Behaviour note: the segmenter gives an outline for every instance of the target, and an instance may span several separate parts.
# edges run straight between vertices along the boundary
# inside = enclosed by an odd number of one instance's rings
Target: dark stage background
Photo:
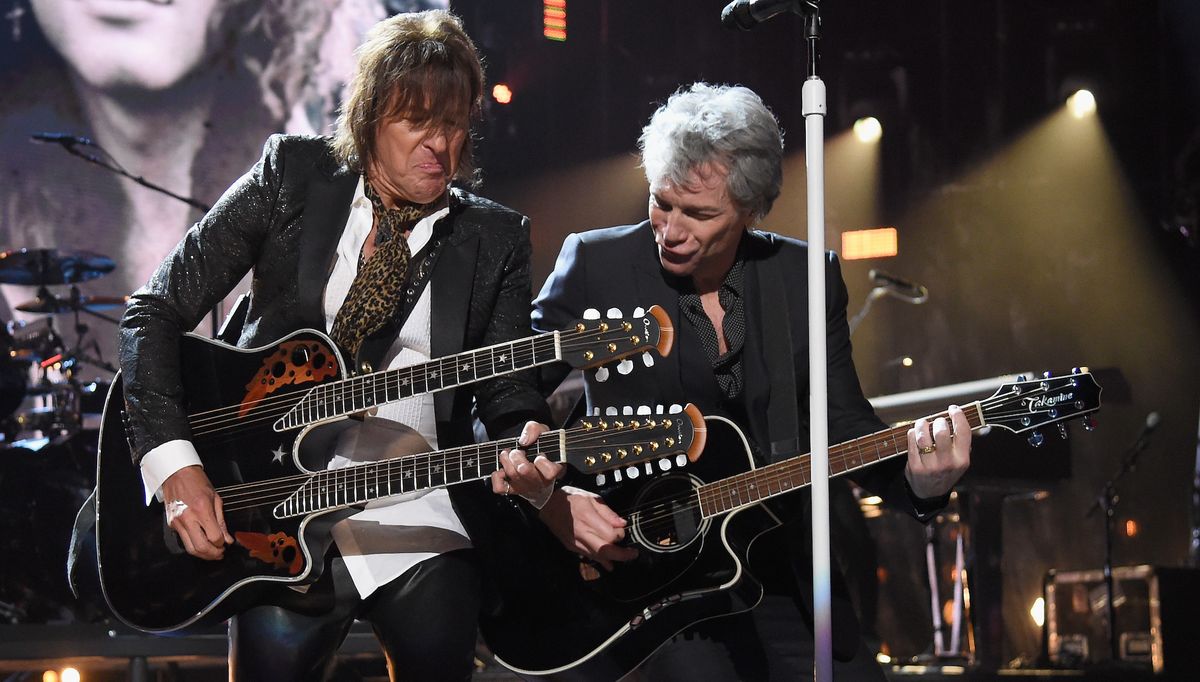
[[[855,331],[855,357],[867,394],[876,396],[1024,371],[1066,372],[1075,365],[1110,370],[1096,432],[1074,427],[1069,447],[1021,458],[1007,442],[986,452],[993,475],[973,481],[984,494],[1046,490],[985,506],[993,533],[975,555],[1003,583],[991,655],[997,662],[1038,657],[1041,635],[1027,614],[1047,570],[1098,568],[1103,558],[1102,521],[1085,513],[1152,411],[1162,419],[1136,469],[1121,481],[1116,564],[1188,564],[1200,399],[1200,45],[1200,7],[1189,0],[922,0],[825,0],[821,74],[827,85],[827,244],[838,249],[843,231],[890,224],[899,230],[898,257],[844,263],[853,316],[869,293],[868,269],[883,269],[928,286],[929,301],[919,306],[881,298]],[[182,15],[170,54],[181,62],[174,71],[164,56],[95,32],[80,41],[95,51],[75,58],[56,45],[46,20],[71,2],[14,0],[0,10],[0,248],[43,247],[97,251],[117,261],[115,273],[80,286],[84,294],[120,296],[135,289],[198,213],[46,145],[29,144],[30,132],[58,131],[93,137],[132,172],[208,203],[253,162],[270,131],[328,131],[357,36],[384,13],[426,4],[371,0],[175,2]],[[542,37],[543,3],[528,0],[456,0],[453,4],[486,55],[488,80],[512,88],[511,104],[489,101],[478,147],[486,194],[533,217],[536,287],[549,271],[564,236],[573,231],[642,219],[647,195],[633,149],[641,124],[675,88],[695,80],[745,84],[763,95],[789,134],[784,194],[763,227],[803,238],[805,231],[803,132],[800,97],[805,51],[798,17],[781,16],[748,33],[720,27],[721,0],[567,0],[567,41]],[[5,602],[35,606],[9,620],[63,621],[78,618],[55,575],[62,513],[86,486],[90,463],[86,432],[74,437],[66,454],[3,451],[3,473]],[[870,524],[888,582],[881,596],[879,629],[898,655],[922,653],[928,620],[920,528],[885,515]],[[869,152],[845,134],[857,116],[878,116],[885,133]],[[1067,95],[1082,84],[1096,93],[1097,115],[1075,120],[1062,107]],[[86,344],[111,361],[113,327],[93,319]],[[43,318],[10,310],[36,290],[8,285],[4,319],[33,323]],[[69,317],[58,317],[67,346],[78,342]],[[107,378],[97,365],[82,366],[78,379]],[[133,56],[132,66],[109,62],[116,53]],[[70,58],[112,69],[69,67]],[[188,62],[186,33],[199,45]],[[32,507],[34,526],[17,523]]]

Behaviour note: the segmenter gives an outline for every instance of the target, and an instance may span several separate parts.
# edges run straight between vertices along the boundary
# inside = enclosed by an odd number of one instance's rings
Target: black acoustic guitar
[[[590,367],[647,351],[670,352],[674,331],[666,314],[657,306],[628,319],[581,319],[573,327],[392,370],[348,377],[338,347],[322,333],[304,329],[261,349],[241,349],[191,334],[182,339],[183,394],[194,443],[210,479],[223,500],[226,525],[235,542],[217,562],[190,557],[166,522],[161,503],[147,505],[139,468],[133,465],[126,434],[122,380],[118,374],[107,398],[101,427],[97,469],[96,512],[97,554],[102,590],[111,609],[124,623],[149,632],[169,631],[200,623],[215,623],[285,587],[311,583],[320,576],[330,526],[375,499],[487,477],[496,469],[498,452],[515,444],[512,439],[325,471],[332,441],[345,429],[359,427],[364,421],[349,418],[379,405],[555,362]],[[665,428],[660,418],[654,427],[599,428],[544,434],[536,446],[544,455],[591,471],[626,464],[613,454],[619,445],[629,461],[685,451],[696,441],[678,418]]]
[[[639,551],[639,557],[606,571],[550,545],[549,533],[514,552],[541,552],[537,561],[526,561],[520,581],[501,581],[501,589],[512,594],[504,603],[540,603],[542,607],[526,611],[512,609],[485,617],[481,625],[484,638],[500,662],[527,677],[615,680],[634,668],[672,636],[696,622],[752,609],[762,598],[762,586],[748,570],[751,544],[781,523],[762,502],[810,485],[810,457],[804,455],[756,468],[751,442],[732,421],[709,415],[705,451],[693,467],[656,476],[616,479],[615,472],[598,475],[593,490],[628,521],[627,538]],[[1089,372],[1066,376],[1005,384],[990,397],[963,407],[971,428],[999,427],[1020,433],[1098,410],[1100,389]],[[839,475],[907,453],[907,425],[902,425],[829,447],[829,475]],[[552,595],[548,600],[537,600],[535,594]]]

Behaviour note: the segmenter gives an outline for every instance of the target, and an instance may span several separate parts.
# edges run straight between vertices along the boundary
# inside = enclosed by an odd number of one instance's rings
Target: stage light
[[[81,682],[81,673],[76,669],[69,667],[63,669],[60,674],[61,682]]]
[[[544,13],[543,34],[547,39],[565,43],[567,37],[567,11],[566,0],[544,0]]]
[[[1039,628],[1043,626],[1044,622],[1044,601],[1042,597],[1038,597],[1033,603],[1029,611],[1030,614],[1035,623]]]
[[[1096,101],[1092,92],[1086,89],[1079,89],[1067,99],[1067,104],[1074,118],[1081,119],[1096,112]]]
[[[844,260],[854,260],[895,256],[898,252],[898,236],[896,228],[892,227],[846,231],[842,233],[842,244],[841,255]]]
[[[512,101],[513,93],[507,84],[501,83],[497,83],[492,90],[492,95],[497,103],[507,105]]]
[[[879,120],[872,116],[866,116],[855,121],[853,128],[855,135],[860,142],[867,143],[877,142],[882,137],[882,126]]]
[[[1127,519],[1125,523],[1125,533],[1127,537],[1132,538],[1137,536],[1139,532],[1139,525],[1137,521],[1133,519]]]
[[[47,670],[43,672],[42,678],[42,682],[60,682],[59,676],[57,671],[51,670]]]

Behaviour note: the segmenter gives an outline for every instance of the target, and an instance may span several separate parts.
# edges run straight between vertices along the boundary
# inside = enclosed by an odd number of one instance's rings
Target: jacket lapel
[[[431,324],[431,355],[435,359],[462,352],[466,332],[480,238],[477,232],[464,221],[455,221],[456,211],[452,203],[451,212],[436,224],[435,230],[445,230],[447,241],[430,277],[431,297],[431,310],[436,311],[436,324]],[[435,409],[437,413],[447,415],[451,413],[455,391],[440,391],[435,394]]]
[[[336,256],[336,247],[347,222],[351,203],[359,176],[342,167],[333,177],[318,174],[309,183],[302,222],[300,252],[298,267],[300,315],[309,326],[324,330],[323,293]]]

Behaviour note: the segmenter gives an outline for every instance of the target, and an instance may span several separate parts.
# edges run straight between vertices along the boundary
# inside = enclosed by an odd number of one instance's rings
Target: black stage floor
[[[0,626],[0,681],[41,680],[43,671],[73,666],[83,673],[83,682],[104,682],[122,680],[169,682],[214,682],[227,679],[225,660],[226,642],[223,627],[200,634],[172,637],[145,635],[120,626],[104,624],[75,624],[67,625],[22,625]],[[1184,677],[1153,674],[1148,666],[1098,667],[1087,669],[1058,669],[1040,668],[985,670],[969,665],[943,663],[924,665],[895,665],[884,669],[890,682],[1031,682],[1035,681],[1076,682],[1128,682],[1197,679],[1191,675]],[[336,682],[387,680],[384,663],[369,628],[359,622],[340,651]],[[475,680],[520,680],[516,676],[496,665],[486,665],[487,653],[481,650]]]

